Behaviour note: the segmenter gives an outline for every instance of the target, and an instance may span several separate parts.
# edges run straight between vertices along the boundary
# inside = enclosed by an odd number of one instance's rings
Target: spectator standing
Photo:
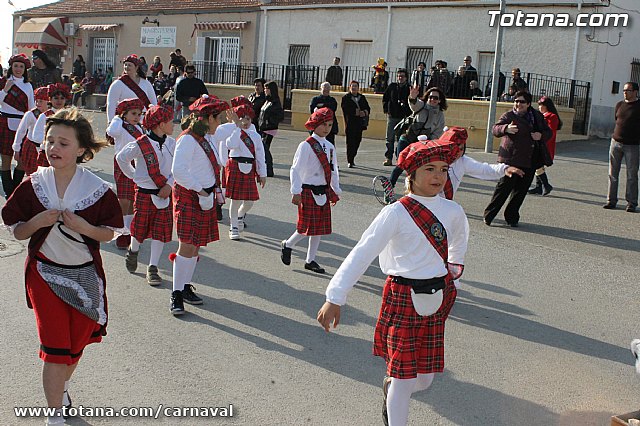
[[[249,95],[248,99],[251,103],[253,107],[254,112],[254,116],[251,121],[258,130],[258,122],[261,108],[267,100],[264,86],[266,82],[263,78],[257,78],[253,80],[255,91]]]
[[[469,99],[473,99],[473,97],[482,97],[483,95],[482,91],[480,90],[478,86],[478,82],[475,80],[471,80],[469,84],[469,95],[470,95]]]
[[[153,85],[157,96],[160,97],[164,96],[169,89],[168,81],[165,75],[161,70],[157,75],[157,77],[154,82]]]
[[[497,161],[518,168],[524,172],[524,176],[514,175],[502,177],[498,182],[491,200],[484,212],[484,223],[489,226],[509,197],[509,201],[503,213],[508,226],[518,227],[520,217],[519,210],[524,201],[534,176],[534,171],[539,166],[534,164],[534,149],[537,140],[544,144],[551,136],[551,132],[542,114],[531,107],[532,97],[530,93],[523,91],[518,91],[515,96],[512,110],[504,113],[494,125],[492,131],[494,136],[502,138]]]
[[[635,82],[628,82],[624,84],[623,93],[624,99],[616,104],[615,111],[615,126],[611,141],[609,155],[609,182],[607,202],[603,207],[607,209],[615,209],[618,199],[618,182],[622,159],[624,158],[627,171],[625,200],[627,201],[626,212],[635,212],[638,204],[638,175],[640,151],[640,116],[639,85]]]
[[[56,83],[62,83],[61,72],[49,58],[43,50],[34,50],[32,54],[33,65],[28,72],[30,81],[34,89]]]
[[[189,106],[204,94],[208,94],[208,91],[203,81],[195,76],[196,69],[194,65],[188,65],[185,69],[185,78],[180,81],[176,86],[176,98],[182,105],[182,115],[185,117],[190,115]]]
[[[329,67],[327,71],[325,80],[334,86],[337,85],[342,86],[343,82],[343,71],[340,65],[341,58],[335,57],[333,61],[333,65]]]
[[[145,78],[147,77],[148,71],[149,66],[146,61],[145,57],[141,56],[140,57],[139,59],[140,63],[139,67]]]
[[[419,97],[422,97],[425,91],[428,82],[429,76],[426,70],[426,63],[421,61],[418,64],[417,68],[412,72],[411,83],[412,88],[418,86],[419,93]]]
[[[72,68],[74,76],[84,76],[86,71],[86,65],[82,55],[77,55],[76,59],[73,63]]]
[[[270,147],[274,137],[277,133],[279,123],[283,121],[284,117],[284,110],[281,104],[279,96],[277,83],[273,80],[265,84],[266,101],[263,105],[260,111],[258,129],[261,135],[263,144],[265,149],[265,157],[267,169],[267,177],[274,177],[273,164],[273,159],[270,151]]]
[[[543,96],[538,101],[539,110],[543,115],[548,125],[552,132],[550,139],[546,143],[546,148],[548,151],[550,160],[553,161],[555,154],[557,131],[561,129],[563,124],[560,118],[557,110],[551,98]],[[536,186],[529,190],[529,194],[540,194],[544,196],[548,195],[553,188],[548,179],[544,165],[536,170]]]
[[[85,74],[84,78],[82,80],[82,85],[86,94],[83,97],[83,103],[86,96],[87,95],[92,94],[95,92],[96,82],[95,78],[91,75],[91,73],[87,71]]]
[[[370,112],[370,107],[364,94],[359,93],[359,82],[354,80],[350,82],[350,91],[344,95],[341,102],[341,107],[345,124],[346,144],[346,151],[348,168],[355,168],[355,160],[362,138],[362,133],[367,128]]]
[[[169,65],[170,67],[172,66],[176,67],[176,69],[181,66],[183,66],[181,60],[182,59],[179,59],[175,52],[171,52],[170,55],[170,61]]]
[[[451,93],[451,97],[459,99],[470,99],[470,94],[469,83],[465,75],[466,71],[464,66],[459,66],[457,72],[457,73],[453,80],[453,84]]]
[[[182,49],[176,49],[175,52],[177,61],[179,66],[186,69],[187,61],[187,59],[182,55],[181,50]]]
[[[111,67],[107,67],[105,78],[100,87],[100,93],[106,94],[113,81],[113,68]]]
[[[397,82],[391,83],[388,87],[383,96],[383,110],[387,117],[386,142],[386,148],[384,166],[393,166],[392,158],[393,159],[396,136],[395,133],[395,127],[400,121],[411,114],[411,110],[408,104],[408,100],[410,88],[407,79],[407,69],[399,69],[397,73]]]
[[[521,77],[521,72],[519,68],[513,68],[512,71],[512,80],[511,85],[516,87],[516,92],[519,91],[529,91],[528,86],[528,84]]]
[[[335,146],[335,136],[338,132],[338,125],[336,113],[338,107],[337,100],[330,95],[331,85],[329,82],[323,82],[320,87],[321,91],[321,94],[312,98],[309,106],[310,114],[313,114],[317,110],[324,107],[331,109],[333,113],[333,124],[330,133],[325,138]]]
[[[427,84],[427,89],[431,88],[436,87],[440,88],[445,94],[450,94],[453,82],[453,78],[449,72],[447,68],[447,62],[440,60],[435,61],[436,69],[432,73]]]
[[[149,69],[151,72],[152,77],[155,79],[158,75],[159,72],[163,71],[163,66],[161,62],[161,58],[159,56],[155,56],[153,64],[151,65]]]
[[[499,72],[499,80],[498,89],[496,93],[496,98],[500,100],[500,97],[504,92],[506,84],[506,77],[503,72]],[[485,97],[489,98],[491,97],[492,83],[493,75],[490,73],[488,81],[485,87]]]
[[[465,76],[467,79],[467,83],[468,83],[473,80],[479,81],[478,80],[478,74],[476,68],[471,65],[472,61],[472,60],[471,56],[466,56],[463,60],[465,72]]]

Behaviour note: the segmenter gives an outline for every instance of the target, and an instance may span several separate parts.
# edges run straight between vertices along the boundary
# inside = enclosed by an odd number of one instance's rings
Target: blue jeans
[[[614,205],[618,202],[618,190],[619,174],[623,157],[624,157],[626,169],[626,185],[625,198],[628,204],[634,207],[638,207],[638,177],[640,150],[640,145],[625,145],[611,139],[609,158],[609,185],[608,189],[607,202]]]
[[[400,153],[406,148],[410,145],[405,135],[403,135],[399,138],[397,146],[396,155],[399,158]],[[389,180],[390,180],[391,184],[395,187],[397,181],[402,174],[403,170],[396,165],[391,173]]]
[[[385,157],[390,160],[393,159],[395,140],[395,134],[394,129],[397,124],[403,119],[401,118],[395,118],[387,115],[386,143],[386,148]]]

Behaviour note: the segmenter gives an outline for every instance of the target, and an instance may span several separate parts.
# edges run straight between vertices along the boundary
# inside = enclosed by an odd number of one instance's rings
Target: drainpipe
[[[261,63],[265,64],[266,56],[266,45],[267,35],[268,19],[267,10],[266,6],[263,10],[264,21],[263,24],[264,25],[262,39],[262,54]]]
[[[388,12],[387,32],[386,37],[385,56],[385,60],[388,61],[390,60],[389,56],[390,34],[391,29],[392,13],[391,5],[390,4],[387,6]]]
[[[573,59],[571,75],[571,79],[575,81],[575,77],[577,65],[577,59],[579,43],[580,35],[580,27],[576,26],[575,38],[573,54]],[[578,0],[578,13],[580,13],[582,8],[582,0]]]

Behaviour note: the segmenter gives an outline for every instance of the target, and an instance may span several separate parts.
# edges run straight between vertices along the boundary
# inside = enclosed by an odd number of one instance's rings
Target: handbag
[[[360,117],[361,121],[361,126],[362,130],[367,130],[369,124],[369,120],[370,116],[368,114],[363,117]]]

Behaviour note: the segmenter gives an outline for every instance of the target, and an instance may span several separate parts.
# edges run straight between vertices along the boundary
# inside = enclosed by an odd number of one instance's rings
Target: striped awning
[[[194,24],[194,29],[201,30],[243,30],[250,21],[215,21],[213,22],[198,22]]]
[[[91,31],[106,31],[115,28],[116,28],[123,24],[82,24],[78,26],[80,30]]]
[[[14,42],[15,46],[37,49],[47,47],[67,47],[66,37],[64,35],[64,23],[68,22],[68,18],[48,17],[50,18],[32,18],[27,20],[21,24],[16,33]]]

